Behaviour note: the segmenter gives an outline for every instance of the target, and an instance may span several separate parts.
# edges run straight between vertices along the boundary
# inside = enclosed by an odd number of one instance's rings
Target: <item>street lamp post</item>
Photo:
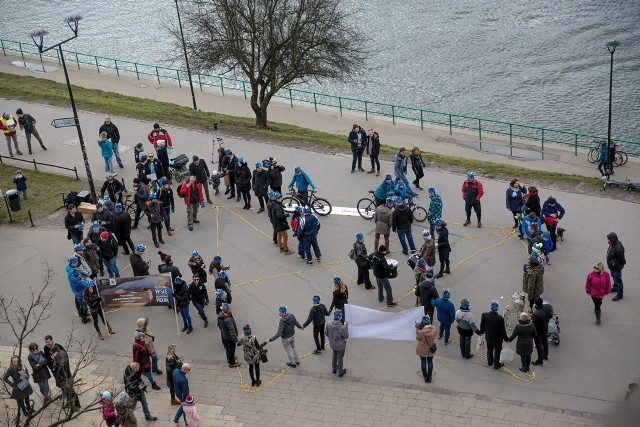
[[[611,151],[611,137],[612,115],[612,87],[613,79],[612,81],[613,73],[613,56],[616,49],[620,44],[618,41],[614,40],[607,43],[606,46],[611,56],[610,67],[610,79],[609,102],[608,127],[608,138],[607,143],[608,151],[608,156],[607,163],[608,171],[612,171],[612,164],[613,156],[610,155]]]
[[[181,36],[182,43],[185,57],[185,61],[188,75],[193,105],[194,110],[197,110],[196,100],[195,97],[192,79],[188,58],[185,40],[181,21],[179,9],[178,4],[178,0],[175,0],[176,9]]]
[[[57,47],[62,64],[66,81],[78,136],[84,162],[92,200],[96,203],[98,199],[93,180],[89,162],[84,142],[76,107],[62,48],[63,44],[78,37],[78,22],[83,18],[78,15],[73,15],[65,19],[65,21],[73,32],[73,36],[47,48],[44,48],[44,36],[48,34],[45,30],[34,31],[30,35],[41,54]]]

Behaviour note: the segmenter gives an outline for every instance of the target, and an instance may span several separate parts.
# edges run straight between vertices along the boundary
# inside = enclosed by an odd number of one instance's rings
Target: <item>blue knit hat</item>
[[[74,256],[68,259],[68,261],[69,265],[78,263],[79,261],[80,260],[76,257]]]
[[[422,317],[421,322],[425,325],[427,325],[431,324],[431,320],[429,316],[427,315],[426,315]]]
[[[100,221],[95,221],[92,223],[92,227],[94,228],[98,228],[102,226],[101,225]]]
[[[135,248],[135,252],[145,253],[143,252],[146,250],[146,246],[144,245],[137,245]]]
[[[392,174],[390,173],[386,173],[385,176],[385,181],[388,180],[393,180]]]
[[[356,240],[361,241],[365,240],[364,239],[364,235],[361,233],[356,234]]]
[[[218,289],[215,294],[217,298],[222,298],[223,294],[224,296],[225,291],[222,289]]]
[[[193,250],[192,253],[192,257],[197,257],[199,256],[199,252],[197,250]]]
[[[115,210],[117,213],[122,212],[123,212],[123,205],[121,203],[117,203],[115,206]]]
[[[294,172],[296,175],[300,175],[302,173],[302,169],[298,166],[295,166],[294,168]]]
[[[421,267],[425,267],[427,264],[426,260],[422,258],[418,260],[417,266]]]
[[[149,197],[149,199],[153,200],[157,198],[157,193],[155,192],[151,192],[148,197]]]
[[[442,295],[442,298],[448,300],[450,297],[450,292],[448,289],[444,291]]]
[[[427,191],[428,191],[428,193],[436,194],[437,192],[436,188],[432,187],[429,187]]]
[[[258,168],[262,168],[262,163],[260,162],[255,162],[255,167]]]
[[[319,303],[321,299],[322,298],[318,295],[314,295],[312,298],[313,303]]]
[[[464,310],[468,310],[470,306],[469,300],[465,298],[464,297],[461,301],[460,305],[460,309]]]
[[[245,161],[243,157],[238,157],[237,159],[238,163],[242,164],[246,162]]]
[[[309,206],[304,206],[303,209],[303,213],[306,214],[311,214],[311,210]]]
[[[72,271],[72,276],[75,277],[79,277],[80,275],[80,270],[76,268],[75,267]]]
[[[341,278],[336,276],[333,280],[336,285],[340,283],[341,283]]]
[[[424,239],[431,239],[432,237],[431,238],[431,234],[428,230],[424,229],[426,230],[423,230],[422,235]]]
[[[225,312],[230,312],[230,304],[228,303],[223,303],[221,306],[222,311]]]
[[[243,332],[247,335],[250,335],[252,331],[250,325],[246,324],[243,328]]]
[[[232,151],[230,149],[226,149],[225,154],[228,155],[232,154]]]
[[[392,206],[394,203],[394,199],[392,198],[387,198],[386,201],[386,205],[388,206]]]
[[[278,310],[279,314],[286,314],[287,312],[287,307],[285,306],[280,306]]]
[[[227,278],[227,275],[225,271],[221,271],[218,276],[220,279],[224,279],[223,280]]]
[[[337,309],[334,313],[334,320],[341,320],[343,316],[343,315],[342,311],[338,310]]]
[[[167,181],[165,177],[162,177],[158,179],[158,184],[159,186],[163,186]]]
[[[180,277],[176,277],[173,282],[176,285],[181,285],[185,283]]]
[[[475,177],[474,172],[472,171],[468,171],[466,174],[467,179],[474,179]]]
[[[214,256],[213,261],[211,262],[218,264],[219,264],[223,261],[222,260],[220,256]]]
[[[499,309],[499,305],[497,301],[492,301],[490,307],[491,311],[497,312]]]
[[[437,227],[442,227],[444,225],[444,221],[441,219],[437,219],[434,224]]]
[[[81,245],[79,244],[75,244],[73,248],[74,252],[82,251],[85,248]]]

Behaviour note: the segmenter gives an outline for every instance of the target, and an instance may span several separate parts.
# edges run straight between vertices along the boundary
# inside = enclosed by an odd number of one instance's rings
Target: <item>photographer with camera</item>
[[[268,172],[270,184],[271,189],[275,192],[282,193],[281,189],[282,187],[282,174],[285,170],[285,167],[278,164],[277,160],[270,156],[269,161]]]

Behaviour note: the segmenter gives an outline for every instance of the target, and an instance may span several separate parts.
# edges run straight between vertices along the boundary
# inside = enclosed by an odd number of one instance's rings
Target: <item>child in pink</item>
[[[188,395],[185,399],[183,406],[186,424],[190,427],[196,427],[200,426],[200,418],[198,414],[197,410],[195,406],[195,400],[192,395]]]

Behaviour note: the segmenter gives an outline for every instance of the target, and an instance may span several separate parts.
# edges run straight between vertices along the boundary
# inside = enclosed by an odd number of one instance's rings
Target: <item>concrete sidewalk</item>
[[[599,426],[601,418],[590,414],[482,396],[471,393],[454,392],[416,384],[405,384],[353,378],[348,374],[340,379],[330,373],[306,373],[303,368],[274,370],[276,365],[270,363],[261,365],[263,385],[259,388],[247,386],[247,368],[245,362],[240,368],[232,369],[223,364],[193,361],[189,382],[191,394],[195,396],[202,427],[223,426],[228,427],[251,426],[317,426],[340,425],[369,426],[414,426],[427,424],[448,427],[473,426],[531,426],[552,427]],[[95,385],[95,391],[91,390],[81,397],[81,404],[87,405],[101,389],[112,388],[112,393],[122,387],[122,373],[131,359],[127,356],[102,353],[79,375],[87,382],[84,391]],[[155,377],[162,390],[154,391],[149,388],[147,398],[152,415],[159,417],[157,422],[146,422],[139,405],[136,411],[139,426],[168,426],[178,407],[169,405],[170,397],[165,382],[166,373]],[[67,425],[81,427],[102,422],[100,413],[92,410]],[[0,346],[0,360],[8,361],[14,351],[12,347]],[[41,396],[37,390],[32,396],[37,408],[41,406]],[[11,408],[16,408],[15,401],[6,398],[5,403]],[[52,379],[49,386],[57,392]]]
[[[484,136],[480,142],[477,135],[454,129],[453,135],[449,135],[448,129],[428,128],[421,130],[419,125],[398,122],[395,126],[389,120],[374,118],[365,121],[365,116],[350,113],[341,116],[338,110],[320,110],[316,112],[311,108],[299,106],[291,108],[289,104],[275,100],[269,106],[269,120],[290,124],[345,136],[345,149],[348,145],[346,138],[354,123],[359,123],[365,128],[372,128],[379,132],[382,143],[396,147],[404,146],[410,148],[412,144],[418,144],[422,151],[517,166],[522,168],[596,177],[600,176],[596,165],[587,162],[585,150],[580,149],[575,157],[573,148],[549,144],[544,147],[544,160],[540,151],[540,144],[530,141],[514,141],[513,157],[510,153],[509,141],[492,136]],[[78,68],[68,64],[71,84],[79,86],[183,105],[189,107],[192,103],[189,87],[185,85],[181,88],[168,81],[163,81],[159,84],[151,78],[138,81],[135,77],[124,75],[119,77],[105,69],[99,74],[88,65]],[[254,117],[248,101],[241,97],[227,94],[223,96],[214,90],[196,93],[198,108],[204,111],[217,112],[235,116]],[[21,63],[20,57],[8,55],[0,57],[0,72],[45,78],[64,83],[64,75],[60,69],[50,73],[37,73],[12,64],[13,60]],[[617,169],[616,179],[624,181],[627,176],[632,182],[640,182],[640,162],[635,158],[630,158],[628,164]],[[137,83],[144,83],[147,87],[138,87]],[[32,57],[31,62],[38,62]]]

